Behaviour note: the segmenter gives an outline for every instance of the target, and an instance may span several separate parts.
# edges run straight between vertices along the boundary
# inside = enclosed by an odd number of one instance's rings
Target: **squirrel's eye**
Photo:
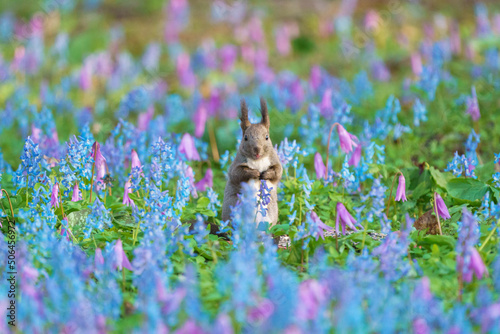
[[[266,140],[270,139],[269,138],[269,135],[266,135]]]
[[[246,141],[248,140],[248,136],[246,134],[244,137],[245,142]]]

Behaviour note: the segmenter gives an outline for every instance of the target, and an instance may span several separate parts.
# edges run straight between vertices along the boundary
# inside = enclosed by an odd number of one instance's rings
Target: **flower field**
[[[104,0],[39,0],[0,3],[0,277],[0,333],[496,333],[500,332],[500,3],[491,2],[363,1],[158,0],[144,1]],[[223,220],[223,204],[231,193],[225,184],[244,177],[235,171],[243,153],[244,171],[258,175],[256,180],[236,184],[239,200],[229,207],[229,219]],[[250,122],[266,133],[261,139],[272,151],[244,151],[251,141]],[[276,156],[282,169],[273,170],[269,159]],[[277,201],[277,224],[270,221]]]

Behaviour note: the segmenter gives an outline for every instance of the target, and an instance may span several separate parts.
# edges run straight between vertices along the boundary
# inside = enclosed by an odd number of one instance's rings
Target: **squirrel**
[[[259,211],[256,211],[256,224],[266,220],[271,226],[276,224],[278,220],[277,188],[282,176],[283,169],[276,151],[273,146],[269,133],[270,125],[270,121],[266,101],[261,96],[260,101],[262,119],[260,123],[252,124],[248,118],[248,108],[244,99],[241,100],[241,127],[243,136],[236,156],[229,169],[228,176],[228,180],[225,189],[223,203],[222,220],[226,221],[230,219],[231,207],[234,207],[238,201],[242,183],[251,183],[259,192],[261,179],[266,181],[270,196],[270,201],[267,205],[267,212],[264,218]]]

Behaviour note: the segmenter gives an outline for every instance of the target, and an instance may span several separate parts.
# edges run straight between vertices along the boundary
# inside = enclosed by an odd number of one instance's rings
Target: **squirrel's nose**
[[[259,155],[260,151],[261,150],[257,147],[253,147],[255,148],[253,150],[255,155]]]

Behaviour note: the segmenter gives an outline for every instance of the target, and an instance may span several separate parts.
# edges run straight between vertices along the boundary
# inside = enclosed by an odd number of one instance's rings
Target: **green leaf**
[[[205,208],[207,208],[210,203],[210,199],[206,197],[202,197],[198,199],[197,206],[198,209]]]
[[[447,189],[448,184],[449,176],[447,177],[448,174],[444,174],[435,168],[431,166],[429,169],[431,175],[433,180],[434,180],[437,185],[438,186],[445,190]]]
[[[419,243],[420,245],[429,247],[432,250],[433,245],[436,245],[440,247],[444,247],[450,249],[448,250],[453,250],[455,247],[455,238],[451,236],[445,235],[426,235]]]
[[[453,178],[448,183],[448,191],[449,195],[456,199],[463,201],[475,202],[481,200],[490,188],[488,185],[478,180],[470,178]]]

